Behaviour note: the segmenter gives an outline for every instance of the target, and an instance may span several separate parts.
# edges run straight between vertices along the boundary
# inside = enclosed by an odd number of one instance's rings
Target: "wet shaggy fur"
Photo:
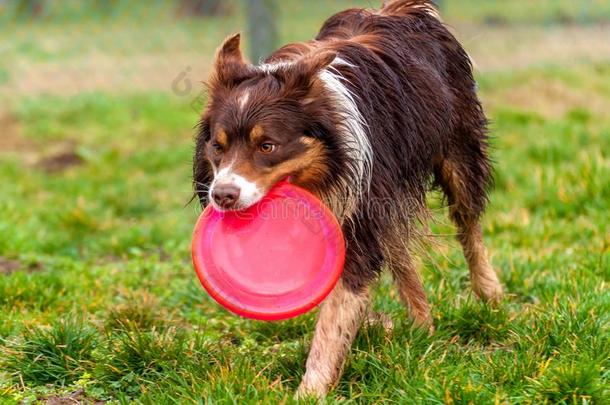
[[[270,184],[289,175],[294,182],[314,192],[327,202],[342,222],[347,245],[346,265],[340,283],[322,306],[304,378],[299,393],[323,395],[338,378],[351,343],[366,313],[369,287],[384,266],[391,268],[401,295],[416,323],[431,326],[428,304],[410,254],[410,241],[415,224],[425,212],[425,195],[433,187],[440,187],[445,195],[471,270],[471,278],[475,292],[484,299],[497,300],[501,294],[501,287],[487,258],[478,221],[486,205],[486,190],[491,181],[491,169],[487,151],[487,121],[477,96],[470,59],[462,47],[442,23],[430,1],[391,1],[379,10],[350,9],[328,18],[314,41],[286,45],[270,56],[259,67],[244,61],[239,50],[239,36],[230,37],[220,49],[210,87],[211,100],[201,120],[194,160],[194,181],[201,203],[207,205],[214,176],[225,160],[210,149],[220,133],[233,139],[234,144],[247,143],[255,126],[261,125],[287,143],[287,137],[302,139],[273,161],[259,159],[244,169],[249,179],[258,184]],[[245,155],[226,150],[233,160]]]

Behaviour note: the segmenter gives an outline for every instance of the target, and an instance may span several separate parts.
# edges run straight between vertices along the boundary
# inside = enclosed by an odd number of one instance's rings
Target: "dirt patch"
[[[69,142],[68,144],[64,145],[58,150],[39,160],[36,167],[48,173],[57,173],[65,170],[71,167],[78,166],[84,164],[84,160],[76,151],[76,142]]]
[[[21,135],[21,129],[20,124],[17,118],[8,112],[0,112],[0,136],[2,140],[0,143],[0,153],[11,152],[15,152],[33,149],[33,142],[25,138]]]
[[[200,81],[207,78],[212,65],[202,55],[201,51],[185,52],[169,51],[159,54],[112,55],[97,51],[85,56],[58,61],[44,62],[22,59],[10,67],[10,82],[0,90],[0,95],[33,96],[43,94],[73,95],[85,92],[98,91],[121,94],[134,91],[163,91],[172,92],[180,97],[195,97],[203,88]],[[177,84],[173,84],[180,78],[187,79]],[[173,90],[174,86],[178,86],[178,92]]]
[[[75,391],[67,396],[59,397],[61,396],[52,396],[45,398],[38,399],[47,405],[71,405],[78,404],[99,405],[107,403],[104,401],[97,400],[87,397],[83,389],[78,389],[80,390]]]
[[[0,255],[0,274],[7,275],[11,274],[19,270],[24,270],[30,273],[36,272],[42,270],[43,268],[42,264],[38,262],[24,263],[20,261],[6,258]]]
[[[16,260],[11,260],[0,256],[0,274],[10,274],[16,271],[22,267],[22,263]]]
[[[19,120],[9,112],[0,112],[0,156],[3,154],[9,154],[17,155],[23,163],[39,168],[46,172],[52,173],[59,172],[71,167],[80,165],[84,163],[84,159],[76,152],[77,146],[77,142],[73,141],[64,141],[52,146],[43,144],[38,141],[23,136]]]
[[[17,155],[20,161],[28,165],[34,164],[38,160],[39,151],[41,147],[40,143],[23,135],[21,124],[18,119],[14,115],[7,111],[0,111],[0,158],[3,155]]]
[[[548,64],[567,66],[604,61],[608,60],[610,53],[610,25],[576,26],[490,26],[464,23],[454,27],[454,32],[472,58],[478,71],[483,72],[506,71],[524,69],[532,66]]]
[[[560,118],[572,110],[584,108],[597,115],[604,116],[610,108],[610,100],[595,93],[591,93],[585,89],[576,89],[558,80],[540,78],[536,80],[513,87],[504,91],[496,92],[483,99],[487,106],[511,105],[525,110],[534,111],[546,118]]]

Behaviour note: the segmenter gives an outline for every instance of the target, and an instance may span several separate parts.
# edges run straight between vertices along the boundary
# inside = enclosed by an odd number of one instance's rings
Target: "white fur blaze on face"
[[[248,180],[244,177],[236,173],[232,170],[232,166],[228,166],[216,172],[214,179],[209,189],[209,199],[216,210],[222,211],[226,210],[216,204],[212,196],[215,187],[219,185],[231,185],[237,187],[240,191],[238,200],[235,209],[240,210],[246,209],[262,199],[264,193],[255,183]]]
[[[250,95],[248,91],[245,91],[238,99],[239,108],[243,111],[250,97]]]

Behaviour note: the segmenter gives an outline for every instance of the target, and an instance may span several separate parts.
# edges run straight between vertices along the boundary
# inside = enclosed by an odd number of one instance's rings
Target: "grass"
[[[222,311],[203,291],[190,265],[189,239],[199,208],[187,203],[191,194],[190,169],[197,106],[187,97],[150,91],[92,92],[72,96],[39,94],[14,98],[0,114],[0,354],[0,403],[15,404],[74,399],[115,403],[290,403],[302,373],[316,313],[283,322],[268,323],[245,320]],[[610,404],[609,371],[610,187],[610,62],[580,62],[567,65],[549,64],[479,73],[480,92],[492,121],[496,184],[484,222],[485,239],[508,295],[497,309],[484,305],[469,295],[466,266],[453,236],[439,236],[437,245],[422,252],[421,271],[432,307],[437,332],[431,336],[412,327],[387,277],[376,288],[375,307],[391,315],[396,326],[390,335],[374,325],[359,332],[343,377],[326,402],[382,403],[521,403]],[[308,19],[286,37],[310,36],[321,16],[329,13],[315,2]],[[449,235],[455,232],[442,210],[435,210],[434,234]],[[12,50],[28,59],[29,50]]]
[[[22,333],[22,340],[9,345],[6,349],[4,365],[7,371],[14,373],[13,377],[25,382],[54,383],[65,385],[78,380],[85,370],[91,367],[93,356],[92,351],[95,347],[97,335],[93,329],[84,325],[80,322],[66,319],[56,321],[48,328],[33,328],[25,329]]]

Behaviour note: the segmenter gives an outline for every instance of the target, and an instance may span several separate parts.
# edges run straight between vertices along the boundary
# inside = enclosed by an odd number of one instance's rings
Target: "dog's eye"
[[[220,144],[216,143],[213,143],[212,146],[212,148],[215,154],[219,154],[223,152],[223,148]]]
[[[276,150],[276,145],[268,142],[266,142],[259,145],[259,150],[263,153],[267,154],[271,153]]]

